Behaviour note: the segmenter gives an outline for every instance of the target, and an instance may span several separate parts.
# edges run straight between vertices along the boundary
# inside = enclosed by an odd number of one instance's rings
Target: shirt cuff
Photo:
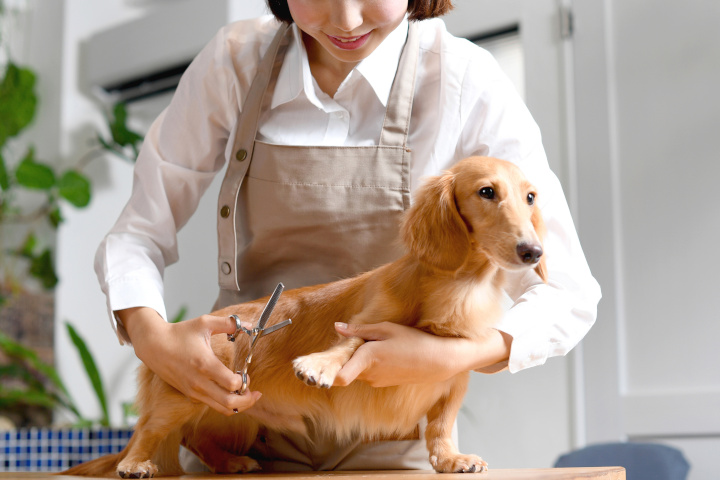
[[[528,321],[537,315],[532,310],[532,305],[526,302],[517,304],[506,313],[501,323],[496,328],[512,337],[511,349],[507,367],[512,374],[521,370],[544,364],[550,355],[548,342],[539,340],[537,334],[538,329],[528,325]]]
[[[504,316],[496,328],[513,337],[508,365],[512,374],[524,369],[544,364],[548,357],[561,356],[566,354],[580,342],[596,319],[596,310],[594,306],[597,302],[584,301],[576,296],[548,285],[537,285],[529,290]]]
[[[121,345],[130,345],[131,343],[125,327],[115,313],[116,311],[135,307],[147,307],[153,309],[167,322],[167,315],[164,303],[162,286],[153,281],[146,278],[123,278],[108,283],[107,300],[110,322],[118,338]]]

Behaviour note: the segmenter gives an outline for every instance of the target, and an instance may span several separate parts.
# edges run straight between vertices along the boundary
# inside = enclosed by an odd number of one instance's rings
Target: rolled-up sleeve
[[[239,102],[230,82],[234,74],[227,51],[227,40],[221,31],[196,57],[183,76],[170,104],[154,122],[146,136],[134,170],[132,194],[116,223],[99,246],[95,258],[95,270],[106,298],[111,321],[121,343],[129,343],[129,338],[113,312],[132,307],[151,307],[167,320],[163,297],[163,276],[165,268],[178,260],[177,232],[184,226],[196,209],[201,197],[225,162],[225,152],[229,134],[237,117]]]

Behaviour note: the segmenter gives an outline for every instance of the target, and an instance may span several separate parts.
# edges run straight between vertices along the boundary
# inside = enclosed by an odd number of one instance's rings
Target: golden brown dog
[[[500,299],[505,271],[533,268],[545,282],[546,270],[541,244],[544,227],[535,199],[536,192],[517,167],[506,161],[474,156],[460,162],[442,176],[430,178],[418,192],[415,202],[405,216],[400,230],[407,252],[401,259],[350,279],[287,291],[276,306],[268,326],[292,317],[294,326],[280,330],[259,341],[249,373],[253,388],[264,395],[252,408],[228,418],[202,404],[194,403],[143,366],[139,372],[138,408],[141,416],[131,441],[123,452],[75,467],[68,474],[137,477],[183,473],[177,459],[180,444],[187,446],[214,472],[244,472],[259,468],[256,462],[245,455],[255,439],[260,425],[272,430],[305,432],[308,421],[321,431],[334,434],[340,442],[350,438],[399,438],[414,430],[422,417],[427,416],[426,442],[431,463],[438,472],[481,471],[487,465],[478,456],[459,454],[451,439],[451,430],[466,391],[469,374],[465,372],[443,382],[376,388],[357,381],[346,387],[331,387],[336,374],[362,343],[361,339],[340,337],[333,328],[333,322],[363,323],[396,322],[438,335],[475,339],[485,335],[502,314]],[[212,344],[216,355],[233,371],[242,369],[249,342],[228,342],[225,335],[215,335]],[[217,316],[237,315],[243,319],[258,318],[267,298],[214,311]]]

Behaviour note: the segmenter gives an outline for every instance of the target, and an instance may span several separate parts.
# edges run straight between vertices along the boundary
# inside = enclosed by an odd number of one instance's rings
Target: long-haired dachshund
[[[194,403],[146,368],[140,367],[138,402],[140,417],[130,442],[122,452],[74,467],[66,474],[136,478],[182,474],[177,452],[181,443],[193,451],[215,473],[247,472],[258,468],[257,462],[245,455],[256,438],[259,426],[278,431],[306,432],[307,421],[317,430],[335,435],[339,442],[352,438],[400,438],[414,431],[422,417],[427,416],[426,439],[430,462],[438,472],[481,472],[487,465],[479,456],[460,454],[451,439],[451,430],[467,389],[468,371],[441,382],[374,388],[358,380],[347,387],[332,387],[336,374],[364,340],[340,337],[333,328],[334,322],[363,323],[393,322],[411,326],[436,335],[476,339],[485,335],[502,315],[501,300],[504,272],[532,268],[546,282],[546,269],[541,242],[545,228],[536,202],[537,192],[514,164],[493,158],[473,157],[463,160],[441,176],[430,178],[420,189],[400,228],[406,252],[401,259],[355,277],[326,284],[287,291],[276,306],[268,326],[292,317],[294,325],[263,338],[257,346],[249,373],[253,389],[262,392],[264,397],[248,410],[227,418],[200,403]],[[233,371],[242,369],[249,342],[228,342],[224,334],[212,338],[214,353]],[[267,298],[214,311],[217,316],[237,315],[242,319],[258,318]]]

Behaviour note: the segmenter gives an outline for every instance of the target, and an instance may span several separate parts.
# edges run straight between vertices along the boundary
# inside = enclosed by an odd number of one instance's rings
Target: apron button
[[[231,273],[231,267],[229,263],[225,262],[224,262],[221,267],[221,270],[223,274],[227,275]]]
[[[243,149],[241,149],[237,151],[235,156],[236,160],[243,162],[247,157],[247,151]]]
[[[228,206],[223,206],[220,211],[220,214],[222,218],[226,218],[229,217],[230,213],[230,207]]]

